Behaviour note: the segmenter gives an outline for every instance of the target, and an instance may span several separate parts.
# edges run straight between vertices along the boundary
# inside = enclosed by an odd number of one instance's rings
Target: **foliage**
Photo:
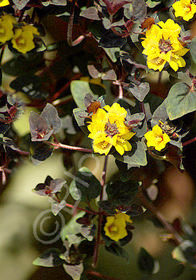
[[[194,226],[189,226],[189,231],[185,230],[179,221],[179,227],[166,221],[153,204],[157,194],[150,190],[153,179],[159,180],[169,164],[174,165],[179,171],[183,172],[184,147],[194,142],[196,138],[194,134],[196,103],[196,79],[195,74],[196,50],[193,25],[196,11],[196,2],[187,0],[172,1],[138,0],[66,1],[61,0],[35,1],[9,1],[5,0],[0,2],[0,63],[2,86],[0,90],[0,177],[2,185],[6,185],[15,167],[28,157],[35,164],[39,165],[57,151],[64,155],[65,177],[53,179],[49,174],[43,183],[38,184],[33,188],[36,194],[48,197],[51,204],[51,211],[56,217],[62,217],[64,211],[71,215],[60,231],[62,248],[48,248],[34,261],[34,265],[50,267],[62,265],[67,273],[75,280],[88,279],[89,274],[110,279],[89,268],[98,264],[100,246],[104,245],[106,251],[123,258],[129,263],[129,254],[124,248],[134,237],[134,217],[146,218],[143,208],[148,209],[157,225],[170,233],[170,240],[173,247],[172,256],[180,262],[196,267],[195,254],[196,242]],[[147,277],[158,271],[158,263],[145,248],[141,248],[138,255],[138,268]],[[30,132],[22,138],[14,126],[16,120],[20,120],[27,107],[31,107],[32,111],[29,117]],[[74,164],[74,156],[85,154],[96,160],[96,167],[101,175],[101,181],[94,171],[84,167]],[[167,81],[168,87],[163,94],[161,87],[161,79],[166,72],[169,78]],[[117,171],[112,178],[109,158],[115,158]],[[8,86],[4,88],[4,73],[11,78]],[[148,76],[154,77],[155,71],[160,79],[152,83]],[[13,55],[8,60],[4,59],[8,50]],[[48,43],[46,38],[49,33],[54,42]],[[194,138],[184,141],[184,136],[189,137],[190,131]],[[50,54],[53,59],[47,59]]]

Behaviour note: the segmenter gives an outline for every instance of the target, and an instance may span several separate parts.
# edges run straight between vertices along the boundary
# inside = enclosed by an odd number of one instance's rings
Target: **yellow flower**
[[[129,131],[129,128],[125,124],[125,120],[127,113],[127,111],[117,103],[114,103],[111,107],[107,105],[102,108],[98,108],[98,110],[92,115],[91,122],[87,127],[90,132],[91,133],[87,136],[93,140],[93,146],[94,152],[107,155],[110,151],[113,145],[117,152],[121,155],[123,155],[125,151],[130,151],[132,148],[131,144],[128,141],[136,134]]]
[[[193,18],[193,17],[196,12],[196,5],[192,2],[194,1],[188,0],[181,0],[176,2],[171,6],[174,8],[175,12],[175,16],[177,17],[181,17],[186,21],[188,21]]]
[[[34,35],[39,35],[39,32],[38,32],[36,27],[30,25],[26,25],[24,26],[16,29],[15,32],[14,36],[11,42],[12,42],[13,47],[18,51],[25,54],[26,53],[29,51],[31,51],[35,46],[33,39],[34,39]]]
[[[2,7],[6,6],[10,4],[8,0],[0,0],[0,7]]]
[[[13,16],[9,15],[3,15],[0,19],[0,43],[5,43],[5,42],[10,40],[13,36],[14,35],[13,30],[13,26],[16,22],[16,20]]]
[[[113,240],[118,241],[121,239],[122,239],[127,236],[126,223],[127,222],[132,223],[132,221],[129,216],[123,213],[118,213],[113,216],[107,216],[106,218],[106,222],[104,227],[105,235],[109,237],[109,238]]]
[[[146,37],[142,43],[143,48],[144,46],[143,54],[147,55],[147,64],[149,69],[157,70],[162,71],[162,70],[167,62],[175,72],[180,67],[184,67],[186,64],[185,60],[182,58],[189,50],[183,46],[179,39],[179,35],[181,30],[180,26],[170,19],[168,19],[165,23],[161,21],[157,24],[159,25],[153,24],[149,30],[146,31]]]
[[[156,149],[154,150],[160,151],[165,148],[167,143],[171,140],[169,136],[165,133],[163,131],[158,125],[155,125],[152,130],[153,131],[149,131],[143,136],[146,138],[147,142],[147,146],[149,147],[153,147]]]

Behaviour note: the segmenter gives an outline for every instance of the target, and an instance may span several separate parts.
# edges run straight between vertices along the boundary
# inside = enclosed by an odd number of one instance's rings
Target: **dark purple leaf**
[[[50,127],[45,119],[37,113],[35,112],[31,112],[30,115],[29,119],[31,135],[31,140],[34,141],[41,141],[48,140],[53,133],[55,131],[51,128],[53,127]]]
[[[49,186],[51,182],[53,179],[52,177],[48,175],[45,180],[44,184],[45,184]]]
[[[32,142],[31,145],[31,157],[33,164],[37,165],[38,164],[41,162],[42,162],[48,158],[52,153],[54,148],[50,146],[49,145],[42,142]]]
[[[55,107],[48,103],[47,104],[44,109],[40,115],[34,112],[31,112],[30,115],[29,119],[31,134],[31,140],[34,141],[41,141],[48,140],[52,134],[58,132],[61,127],[61,121],[59,117],[58,118],[58,113]]]
[[[137,113],[132,115],[128,114],[127,114],[126,118],[126,122],[125,123],[129,128],[130,130],[139,126],[143,120],[145,116],[145,114],[143,113]]]
[[[94,65],[88,65],[87,67],[88,71],[92,78],[96,78],[95,79],[99,77],[100,73],[95,67]]]
[[[98,11],[96,7],[90,7],[80,13],[80,16],[93,20],[100,20],[99,16],[98,15]]]
[[[46,185],[44,183],[40,183],[36,185],[36,186],[33,190],[38,194],[42,196],[47,196],[48,194],[46,190]]]
[[[113,81],[117,80],[117,77],[115,72],[112,68],[111,70],[109,70],[105,73],[102,74],[102,79],[105,80],[115,80]]]
[[[105,32],[101,38],[99,42],[99,44],[101,47],[108,48],[121,47],[126,43],[126,39],[121,37],[114,33],[110,30],[109,30]]]
[[[141,21],[146,17],[147,11],[147,6],[144,0],[133,0],[132,2],[133,14],[135,22],[137,20]]]
[[[113,15],[122,7],[126,4],[128,3],[132,3],[131,2],[130,0],[120,0],[112,1],[108,0],[104,0],[102,1],[106,4],[108,12],[112,15]]]
[[[89,93],[87,93],[84,98],[84,103],[86,108],[88,108],[94,100],[94,97]]]
[[[42,118],[46,120],[48,124],[48,125],[52,127],[54,131],[54,133],[56,133],[60,130],[61,126],[61,121],[59,117],[58,118],[58,113],[56,109],[52,104],[48,103],[47,104],[41,114]]]

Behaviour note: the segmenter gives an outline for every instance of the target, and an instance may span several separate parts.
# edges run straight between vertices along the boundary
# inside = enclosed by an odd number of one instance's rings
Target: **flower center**
[[[35,130],[37,134],[37,139],[42,139],[48,134],[48,130],[35,129],[37,130]]]
[[[16,44],[19,45],[24,45],[25,43],[25,41],[23,37],[20,37],[16,39]]]
[[[159,48],[161,51],[162,52],[166,53],[172,50],[174,48],[172,48],[170,40],[168,38],[167,40],[161,39],[159,42]]]
[[[108,228],[110,233],[116,233],[118,230],[117,226],[113,225],[112,225]]]
[[[105,132],[108,136],[112,137],[117,134],[120,132],[118,131],[116,123],[111,124],[109,121],[108,121],[105,126]]]
[[[161,143],[163,140],[163,136],[156,136],[156,139],[157,143]]]

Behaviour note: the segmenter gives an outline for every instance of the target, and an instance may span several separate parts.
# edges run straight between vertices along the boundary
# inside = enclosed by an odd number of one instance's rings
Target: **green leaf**
[[[195,64],[196,62],[196,37],[194,37],[191,42],[190,47],[190,51],[192,58]]]
[[[143,248],[141,248],[139,253],[138,260],[138,266],[140,270],[146,273],[151,274],[153,273],[154,268],[154,264],[155,262],[153,257]]]
[[[33,264],[37,266],[52,267],[62,265],[64,262],[65,261],[60,258],[61,251],[55,248],[53,248],[46,250],[40,257],[36,258],[33,262]]]
[[[72,277],[73,280],[80,280],[81,276],[82,273],[84,268],[82,263],[76,265],[72,265],[64,264],[63,266],[65,270],[67,273],[68,274]]]
[[[74,180],[73,179],[70,185],[69,190],[69,191],[74,200],[79,201],[77,200],[81,200],[81,193],[79,189],[78,189],[76,185],[76,181]]]
[[[138,143],[137,141],[137,148],[136,148],[134,153],[132,155],[132,151],[127,153],[126,152],[124,156],[120,156],[120,155],[116,153],[115,155],[116,159],[123,162],[128,164],[128,169],[132,167],[136,167],[145,166],[147,164],[146,151],[146,147],[144,143],[139,141]]]
[[[113,243],[109,246],[105,246],[105,249],[109,252],[117,256],[125,258],[127,261],[128,264],[129,260],[129,256],[126,250],[124,249],[116,243]]]
[[[78,80],[76,81],[72,81],[71,84],[71,92],[74,100],[78,107],[81,108],[86,109],[84,102],[84,99],[87,93],[89,93],[93,96],[95,100],[99,97],[95,95],[94,95],[90,88],[89,83],[85,81],[82,81]]]
[[[171,88],[167,97],[165,100],[166,104],[166,109],[170,120],[173,120],[181,117],[196,110],[196,92],[195,90],[191,90],[189,86],[182,82],[178,83],[177,83]]]
[[[80,168],[74,180],[75,180],[77,189],[81,192],[81,199],[86,201],[90,201],[91,199],[95,199],[96,197],[100,195],[101,191],[102,188],[100,183],[98,180],[92,173],[88,168],[83,167],[81,168]]]
[[[114,61],[114,64],[117,60],[117,56],[118,57],[120,52],[120,48],[118,47],[114,47],[116,48],[103,48],[108,56],[109,56],[113,63]]]
[[[81,211],[83,212],[80,212],[76,215],[62,228],[61,233],[61,238],[63,242],[66,240],[68,240],[70,247],[73,244],[79,244],[84,238],[80,237],[82,236],[77,236],[76,234],[80,233],[81,229],[81,224],[80,224],[76,222],[77,220],[78,219],[84,216],[85,212]]]
[[[146,3],[149,8],[153,8],[161,3],[161,1],[157,2],[151,0],[147,0]]]

